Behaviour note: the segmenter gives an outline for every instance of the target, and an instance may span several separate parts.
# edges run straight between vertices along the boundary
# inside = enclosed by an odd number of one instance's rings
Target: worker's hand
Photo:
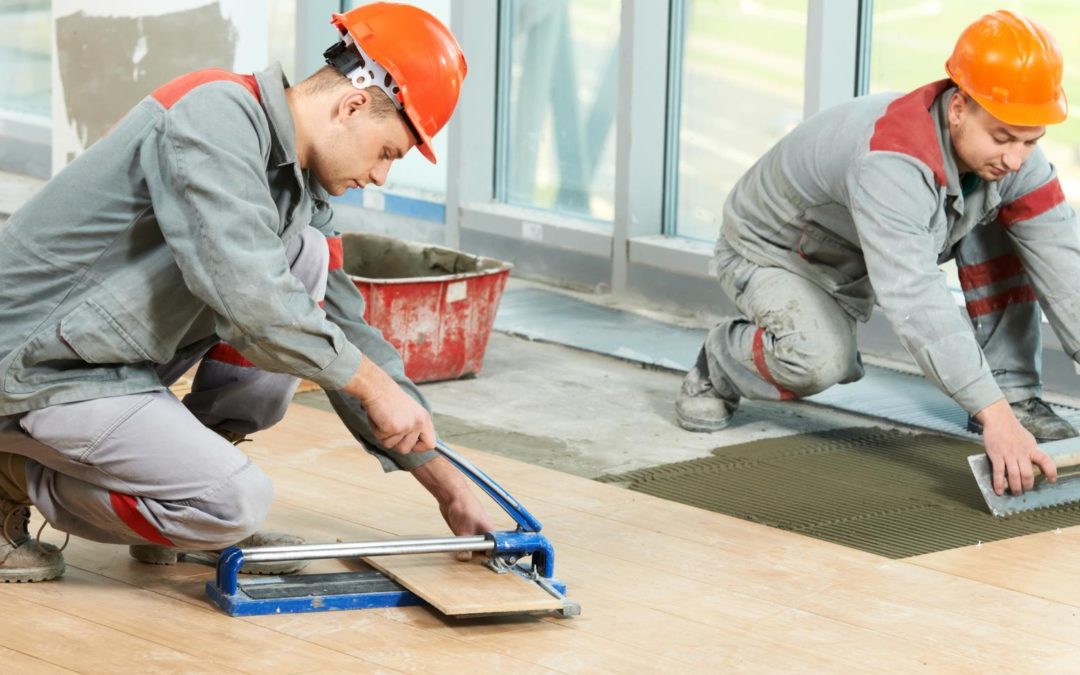
[[[434,450],[436,437],[431,417],[427,410],[408,394],[380,368],[369,359],[365,358],[357,372],[346,386],[345,391],[357,397],[365,408],[372,425],[372,430],[378,441],[385,447],[404,453]]]
[[[469,487],[462,473],[443,457],[436,458],[412,470],[412,474],[438,501],[441,514],[449,527],[454,534],[460,536],[483,534],[494,530],[495,526],[489,515],[484,510]],[[468,561],[472,556],[471,552],[462,552],[457,555],[459,560]]]
[[[1034,487],[1034,466],[1038,467],[1050,483],[1057,480],[1057,470],[1053,461],[1037,444],[1033,436],[1017,420],[1006,400],[1001,399],[978,413],[976,417],[983,425],[983,439],[987,454],[992,464],[994,492],[998,495],[1003,495],[1007,484],[1011,494],[1020,495]]]

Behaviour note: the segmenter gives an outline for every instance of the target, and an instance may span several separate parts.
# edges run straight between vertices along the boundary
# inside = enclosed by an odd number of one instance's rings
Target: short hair
[[[325,65],[296,86],[304,95],[311,96],[346,88],[354,89],[352,82],[331,65]],[[383,90],[375,85],[364,88],[371,98],[370,114],[379,119],[399,112],[395,104]]]
[[[978,108],[983,108],[972,96],[956,85],[957,87],[955,94],[960,96],[963,100],[966,107],[970,108],[974,106]]]

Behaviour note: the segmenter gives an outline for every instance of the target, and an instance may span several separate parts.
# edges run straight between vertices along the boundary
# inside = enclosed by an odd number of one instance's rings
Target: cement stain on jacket
[[[233,66],[238,38],[237,28],[222,13],[219,3],[215,2],[194,9],[148,17],[90,16],[81,11],[56,19],[57,58],[67,117],[84,149],[105,135],[122,116],[156,87],[189,71],[213,67],[229,69]]]

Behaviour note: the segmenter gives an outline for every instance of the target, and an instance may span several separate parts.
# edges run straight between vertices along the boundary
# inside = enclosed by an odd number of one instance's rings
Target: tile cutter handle
[[[444,457],[465,474],[483,490],[517,523],[519,532],[539,532],[542,528],[541,523],[512,496],[481,470],[442,441],[436,440],[436,451]]]

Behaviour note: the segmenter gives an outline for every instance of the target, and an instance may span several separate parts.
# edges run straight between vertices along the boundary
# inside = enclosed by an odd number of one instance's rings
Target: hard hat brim
[[[1063,89],[1055,100],[1040,105],[1005,103],[989,100],[984,97],[969,95],[996,119],[1006,124],[1017,126],[1046,126],[1064,122],[1068,115],[1068,103]]]
[[[406,84],[400,86],[401,91],[400,95],[404,104],[401,113],[405,120],[411,132],[415,137],[417,141],[415,147],[427,160],[433,164],[437,164],[437,159],[432,147],[432,139],[425,131],[422,125],[417,123],[419,121],[413,118],[413,109],[410,98],[410,91]]]
[[[437,159],[431,147],[430,143],[423,142],[415,147],[430,163],[437,164]]]

